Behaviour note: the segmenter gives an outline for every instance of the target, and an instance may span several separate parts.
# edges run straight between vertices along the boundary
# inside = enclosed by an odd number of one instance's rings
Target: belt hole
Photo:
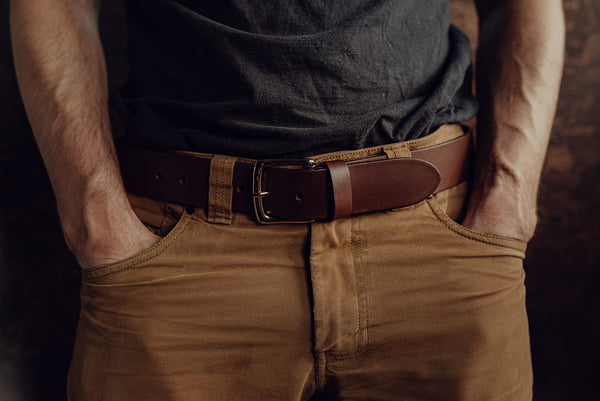
[[[180,177],[178,181],[179,184],[185,184],[186,180],[185,177]]]
[[[157,181],[160,181],[162,178],[162,174],[160,172],[156,172],[154,176]]]
[[[304,198],[304,194],[302,193],[296,193],[296,196],[295,197],[297,201],[302,201]]]
[[[236,187],[236,191],[239,192],[244,192],[245,189],[243,185],[237,185]]]

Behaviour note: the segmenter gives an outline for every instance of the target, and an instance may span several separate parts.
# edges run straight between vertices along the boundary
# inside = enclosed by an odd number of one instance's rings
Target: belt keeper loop
[[[332,185],[334,202],[334,212],[333,219],[338,219],[348,217],[352,214],[352,188],[349,168],[344,160],[333,160],[325,163],[329,171]]]
[[[236,159],[237,158],[219,155],[215,155],[210,162],[208,201],[207,214],[207,221],[211,223],[224,224],[231,224],[233,213],[232,209],[233,187],[233,176]]]

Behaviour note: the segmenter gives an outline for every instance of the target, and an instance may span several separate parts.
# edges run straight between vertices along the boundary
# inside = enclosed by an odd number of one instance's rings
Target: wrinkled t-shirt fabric
[[[112,99],[126,132],[126,140],[146,147],[176,149],[256,158],[301,156],[345,149],[356,149],[412,139],[426,135],[442,124],[468,120],[477,113],[477,103],[471,92],[471,56],[468,39],[449,22],[449,0],[126,0],[127,15],[129,78]]]

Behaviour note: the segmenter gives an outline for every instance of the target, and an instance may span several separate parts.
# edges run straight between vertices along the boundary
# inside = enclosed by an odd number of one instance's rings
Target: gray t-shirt
[[[468,120],[477,113],[477,103],[471,93],[471,55],[467,38],[449,22],[449,0],[127,0],[129,80],[113,99],[126,129],[128,140],[145,146],[254,157],[299,156],[345,149],[355,149],[422,137],[444,123]]]

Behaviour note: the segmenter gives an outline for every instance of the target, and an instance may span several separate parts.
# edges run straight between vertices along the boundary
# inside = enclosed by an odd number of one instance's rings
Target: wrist
[[[511,163],[503,159],[498,155],[483,165],[481,165],[476,174],[472,190],[472,195],[475,199],[496,198],[501,199],[503,198],[517,200],[524,208],[529,209],[535,213],[537,198],[537,193],[540,174],[533,168],[525,163]]]
[[[127,224],[136,218],[119,178],[110,178],[105,175],[99,174],[78,183],[73,183],[71,191],[61,191],[57,198],[58,210],[66,242],[69,248],[75,253],[86,244],[102,242],[107,233],[111,232],[116,225]]]

